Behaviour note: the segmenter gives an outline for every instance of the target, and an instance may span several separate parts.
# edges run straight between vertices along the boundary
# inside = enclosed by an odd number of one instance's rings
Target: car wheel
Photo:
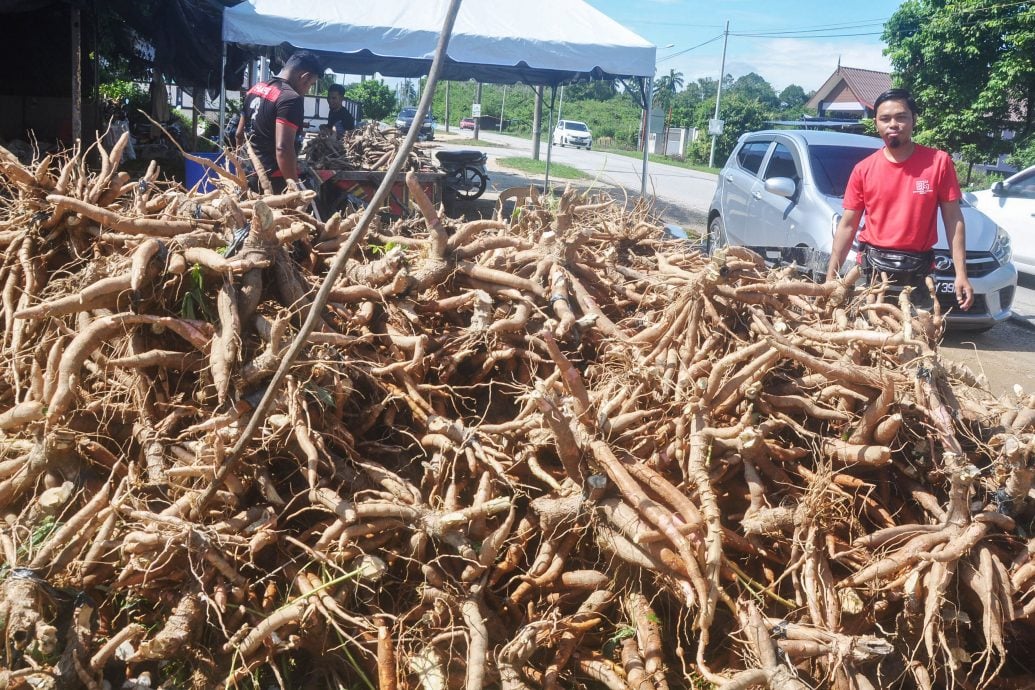
[[[715,251],[728,245],[728,241],[721,216],[715,216],[709,224],[704,249],[705,254],[712,255]]]

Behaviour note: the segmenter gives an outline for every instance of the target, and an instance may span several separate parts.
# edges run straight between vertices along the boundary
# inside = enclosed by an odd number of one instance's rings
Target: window
[[[1035,172],[1022,178],[1015,180],[1010,184],[1007,192],[1008,196],[1029,199],[1035,199]]]
[[[857,163],[874,152],[873,148],[837,146],[831,145],[814,145],[809,147],[808,151],[815,184],[822,193],[829,196],[840,197],[844,196],[850,174]]]
[[[772,154],[768,163],[764,178],[769,179],[775,177],[784,177],[792,179],[796,185],[800,182],[801,177],[791,152],[784,144],[777,144]]]
[[[769,148],[770,142],[766,141],[747,142],[740,150],[737,155],[738,164],[743,168],[753,174],[757,174],[761,166],[762,161],[766,152]]]

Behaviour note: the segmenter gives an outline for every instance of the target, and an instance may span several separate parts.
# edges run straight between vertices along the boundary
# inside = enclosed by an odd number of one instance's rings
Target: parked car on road
[[[460,120],[459,124],[459,128],[462,130],[468,129],[473,131],[476,123],[474,117],[465,117]]]
[[[969,203],[994,221],[1009,233],[1013,252],[1013,262],[1020,272],[1035,276],[1035,166],[1032,166],[1002,181],[995,183],[990,189],[965,194],[965,198]]]
[[[588,126],[583,122],[571,120],[560,120],[557,124],[553,132],[553,144],[563,146],[569,145],[588,150],[592,148],[592,134]]]
[[[824,276],[831,253],[833,236],[843,212],[843,196],[854,165],[884,145],[880,139],[860,135],[811,130],[772,130],[743,134],[719,175],[716,192],[709,208],[707,242],[709,249],[727,244],[749,246],[773,264],[794,262],[806,272],[816,277]],[[938,218],[939,240],[935,247],[935,291],[943,310],[948,311],[949,323],[955,327],[985,329],[1009,317],[1018,275],[1011,261],[1010,237],[989,218],[962,201],[966,230],[968,275],[975,290],[974,303],[966,313],[956,308],[953,282],[955,274],[942,223]],[[849,254],[848,266],[855,262],[854,251]]]
[[[418,108],[412,107],[407,107],[400,110],[395,121],[395,125],[401,134],[407,133],[411,127]],[[426,116],[423,124],[420,129],[419,136],[429,140],[434,139],[434,116],[429,112]]]

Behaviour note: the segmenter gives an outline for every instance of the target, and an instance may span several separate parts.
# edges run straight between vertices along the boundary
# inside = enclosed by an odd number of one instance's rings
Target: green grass
[[[649,162],[669,165],[714,174],[718,174],[721,168],[712,168],[705,165],[695,164],[683,159],[674,158],[656,154],[649,154]],[[642,152],[622,149],[606,148],[596,148],[597,151],[609,153],[642,160]]]
[[[537,161],[533,159],[524,157],[506,157],[497,159],[499,165],[519,170],[526,173],[545,174],[546,170],[546,159]],[[561,178],[590,180],[591,176],[572,166],[551,162],[550,169],[551,176]]]

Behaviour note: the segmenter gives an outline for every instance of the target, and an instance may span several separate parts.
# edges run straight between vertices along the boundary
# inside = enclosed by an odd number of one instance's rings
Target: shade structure
[[[481,82],[550,85],[594,79],[654,77],[656,47],[581,0],[467,0],[461,7],[450,42],[442,79],[457,80],[473,79]],[[338,72],[416,78],[428,72],[448,0],[280,0],[250,0],[224,10],[223,42],[267,46],[285,45],[320,52],[327,66]]]

